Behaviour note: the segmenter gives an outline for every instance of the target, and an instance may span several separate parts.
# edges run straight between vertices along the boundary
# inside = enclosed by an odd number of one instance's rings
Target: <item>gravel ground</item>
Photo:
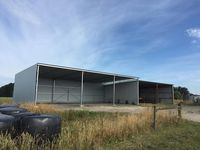
[[[111,104],[91,104],[85,105],[82,107],[81,107],[78,105],[60,104],[54,104],[54,107],[59,110],[86,110],[90,111],[105,112],[123,112],[138,113],[142,112],[146,110],[151,110],[151,107],[138,106],[134,105],[118,105],[114,106]],[[200,106],[195,106],[186,105],[182,106],[182,117],[185,119],[197,122],[200,122]],[[176,110],[166,110],[164,111],[168,111],[175,112],[176,114]]]
[[[197,122],[200,122],[200,106],[192,106],[186,105],[182,107],[182,111],[183,109],[182,113],[182,117],[185,119]]]
[[[110,104],[91,104],[85,105],[82,107],[81,107],[78,105],[61,104],[61,105],[59,104],[55,104],[57,105],[54,105],[56,109],[67,110],[84,110],[100,112],[125,112],[138,113],[148,109],[150,108],[138,106],[132,105],[117,105],[113,106],[112,104],[108,105]]]

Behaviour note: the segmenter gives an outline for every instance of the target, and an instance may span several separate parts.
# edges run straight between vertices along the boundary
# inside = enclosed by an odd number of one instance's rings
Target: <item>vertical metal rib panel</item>
[[[35,105],[36,105],[38,97],[38,87],[39,73],[39,65],[37,65],[36,75],[36,79],[35,90]]]
[[[113,76],[113,105],[115,105],[115,76]]]
[[[55,89],[55,79],[53,79],[52,88],[52,96],[51,103],[55,102],[54,101]]]
[[[80,103],[81,107],[83,104],[83,94],[84,86],[83,88],[84,76],[84,72],[82,72],[81,75],[81,90]]]

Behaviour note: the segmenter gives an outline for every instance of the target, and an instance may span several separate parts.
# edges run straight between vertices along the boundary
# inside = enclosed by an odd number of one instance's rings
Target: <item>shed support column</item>
[[[137,94],[137,98],[136,105],[139,105],[139,96],[140,98],[139,91],[139,80],[138,78],[136,82],[137,84],[137,92],[136,90]]]
[[[113,76],[113,105],[115,105],[115,76]]]
[[[159,103],[159,97],[158,88],[158,84],[156,84],[156,98],[155,103]]]
[[[52,96],[51,103],[53,103],[55,92],[55,79],[53,79],[52,92]]]
[[[172,84],[172,104],[174,104],[174,86]]]
[[[35,90],[35,100],[34,104],[36,105],[37,104],[38,96],[38,87],[39,73],[39,65],[37,65],[36,73],[36,77]]]
[[[83,88],[84,76],[84,72],[82,72],[81,75],[81,90],[80,101],[80,105],[82,108],[83,104],[83,94],[84,86]]]

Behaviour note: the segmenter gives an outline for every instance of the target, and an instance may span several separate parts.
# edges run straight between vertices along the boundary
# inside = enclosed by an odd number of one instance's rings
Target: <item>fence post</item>
[[[181,111],[182,109],[181,103],[182,102],[178,103],[178,116],[180,120],[182,117]]]
[[[156,107],[154,104],[153,109],[153,124],[152,125],[154,130],[156,130],[156,110],[157,112]]]

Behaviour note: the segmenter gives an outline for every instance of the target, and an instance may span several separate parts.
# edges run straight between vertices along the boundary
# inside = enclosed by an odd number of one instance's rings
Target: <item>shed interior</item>
[[[83,80],[83,103],[114,103],[129,103],[134,103],[137,99],[137,93],[127,91],[131,88],[136,88],[137,85],[136,82],[130,83],[118,83],[119,81],[130,80],[137,80],[133,77],[123,76],[116,74],[110,74],[99,72],[94,72],[86,70],[82,70],[67,68],[61,68],[49,66],[44,66],[40,65],[39,68],[38,85],[37,98],[37,102],[56,103],[80,103],[81,96],[82,82]],[[125,94],[125,92],[132,93],[130,94]],[[113,94],[116,95],[113,100]],[[110,82],[112,84],[106,84]]]
[[[169,84],[159,83],[155,82],[143,81],[139,81],[139,103],[169,103],[173,102],[173,85]]]

